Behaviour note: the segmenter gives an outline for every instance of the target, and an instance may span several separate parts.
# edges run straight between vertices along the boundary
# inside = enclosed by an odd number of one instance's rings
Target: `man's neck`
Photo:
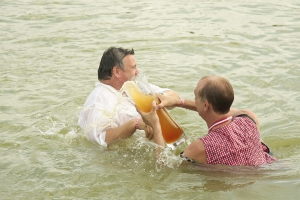
[[[207,124],[208,128],[209,128],[219,121],[220,121],[227,118],[228,116],[229,118],[229,113],[223,114],[218,114],[213,112],[208,116],[207,116],[206,120],[205,120]],[[214,127],[220,127],[228,123],[223,123],[225,124],[221,124]]]
[[[120,82],[116,78],[112,77],[108,80],[100,80],[101,83],[108,85],[112,87],[118,91],[120,90],[122,86]]]

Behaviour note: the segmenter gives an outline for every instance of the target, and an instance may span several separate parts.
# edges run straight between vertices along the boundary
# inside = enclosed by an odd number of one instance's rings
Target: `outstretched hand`
[[[159,110],[163,108],[164,107],[173,107],[177,105],[180,100],[181,99],[171,96],[159,94],[156,94],[160,101],[160,102],[156,107],[157,110]]]

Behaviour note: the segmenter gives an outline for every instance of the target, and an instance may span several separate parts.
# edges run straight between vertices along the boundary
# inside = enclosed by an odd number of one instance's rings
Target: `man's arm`
[[[118,127],[109,129],[106,132],[105,142],[109,145],[110,144],[119,139],[124,139],[130,137],[136,130],[136,123],[137,123],[136,119],[132,119]],[[148,126],[144,123],[142,119],[139,119],[137,129],[146,131],[145,132],[146,136],[149,140],[153,138],[153,133],[152,128]]]
[[[158,116],[156,112],[156,103],[154,100],[152,103],[152,109],[151,111],[147,113],[143,112],[137,108],[137,110],[140,114],[142,117],[144,122],[151,127],[152,127],[154,136],[154,142],[159,145],[163,147],[165,146],[165,143],[162,134],[161,126],[159,120]]]
[[[259,124],[257,116],[251,111],[249,110],[244,110],[246,109],[241,110],[233,108],[231,108],[229,114],[234,117],[235,117],[242,114],[246,114],[254,120],[256,124],[257,128],[259,128]]]
[[[190,110],[197,111],[196,104],[195,106],[195,101],[194,100],[190,100],[186,99],[185,101],[184,99],[184,103],[181,107],[185,108]],[[180,107],[180,104],[179,105]]]
[[[206,164],[207,163],[206,159],[207,159],[204,145],[202,141],[203,140],[197,139],[189,145],[187,147],[184,151],[184,155],[188,158],[193,160],[198,163]]]
[[[170,96],[176,98],[180,98],[178,93],[172,90],[167,90],[163,92],[163,95]]]
[[[190,110],[197,111],[196,105],[194,100],[191,100],[185,99],[183,104],[181,97],[180,99],[178,95],[177,97],[170,96],[158,94],[157,95],[161,102],[157,105],[157,109],[160,109],[164,107],[175,107],[173,106],[185,108]]]

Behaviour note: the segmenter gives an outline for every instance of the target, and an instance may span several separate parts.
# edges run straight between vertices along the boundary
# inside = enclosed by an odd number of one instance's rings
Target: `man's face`
[[[130,55],[125,56],[123,59],[124,71],[123,71],[121,76],[121,80],[123,83],[127,81],[138,74],[137,64],[134,56],[129,54]]]

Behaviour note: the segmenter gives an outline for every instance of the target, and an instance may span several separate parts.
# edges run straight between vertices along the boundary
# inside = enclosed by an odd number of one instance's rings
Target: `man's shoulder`
[[[106,99],[108,95],[107,95],[109,91],[108,89],[101,85],[96,85],[96,86],[89,94],[86,99],[86,103],[89,102],[89,104],[93,104],[102,99]]]

